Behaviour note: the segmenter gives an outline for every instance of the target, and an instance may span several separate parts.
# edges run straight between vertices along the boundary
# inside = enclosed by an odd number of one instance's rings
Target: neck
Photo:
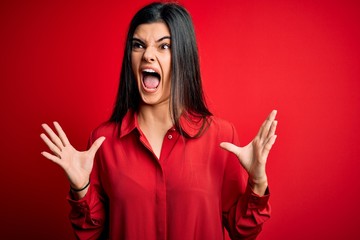
[[[153,152],[157,156],[158,160],[160,157],[162,145],[164,137],[167,132],[173,125],[169,109],[169,101],[163,103],[155,105],[141,105],[139,111],[138,116],[138,120],[139,126],[141,130],[145,135],[151,147]]]
[[[173,122],[171,118],[169,107],[169,102],[165,102],[156,106],[152,105],[144,105],[146,104],[141,105],[139,110],[138,117],[138,121],[141,129],[146,131],[147,130],[151,129],[154,131],[160,130],[161,131],[166,131],[172,127],[173,126]]]

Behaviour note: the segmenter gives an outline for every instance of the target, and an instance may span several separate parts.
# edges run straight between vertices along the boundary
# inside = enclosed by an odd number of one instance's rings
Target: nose
[[[151,47],[147,47],[149,48],[146,48],[144,53],[143,55],[143,59],[147,62],[154,62],[155,60],[155,55],[154,51]]]

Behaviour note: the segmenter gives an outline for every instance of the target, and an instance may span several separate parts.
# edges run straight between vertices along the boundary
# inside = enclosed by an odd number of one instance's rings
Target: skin
[[[79,151],[74,148],[70,143],[65,133],[57,122],[53,123],[57,133],[56,133],[46,124],[41,124],[46,134],[42,133],[40,136],[47,146],[52,153],[44,151],[41,154],[46,158],[52,161],[60,166],[64,171],[66,175],[69,180],[71,186],[76,189],[81,189],[88,183],[93,165],[95,154],[105,139],[105,137],[101,137],[97,139],[87,151]],[[74,197],[78,199],[83,198],[87,192],[88,187],[80,192],[74,193]]]
[[[263,123],[254,139],[247,145],[243,147],[239,147],[231,143],[224,142],[219,145],[224,149],[233,153],[237,156],[241,164],[248,173],[249,175],[249,183],[255,193],[261,196],[265,194],[268,184],[266,172],[266,164],[269,153],[277,137],[275,133],[277,125],[277,121],[275,118],[277,113],[274,109]]]
[[[132,69],[137,82],[138,87],[143,104],[150,105],[154,107],[159,104],[168,104],[170,96],[171,76],[171,46],[170,33],[166,24],[159,22],[139,25],[136,29],[133,36],[131,57],[132,63]],[[147,89],[142,82],[144,69],[151,69],[157,72],[160,76],[160,83],[155,91]]]
[[[171,79],[171,48],[170,33],[165,23],[160,22],[155,23],[139,25],[134,34],[133,49],[131,54],[132,60],[132,69],[137,82],[141,98],[141,102],[138,117],[139,124],[142,131],[145,135],[153,150],[154,155],[158,158],[160,157],[162,143],[166,133],[173,125],[170,113],[169,106]],[[54,122],[55,131],[50,128],[48,124],[42,124],[44,131],[40,136],[51,152],[42,151],[41,155],[59,165],[64,171],[72,187],[76,189],[81,189],[88,183],[91,171],[92,171],[94,158],[97,151],[105,140],[105,137],[98,138],[87,151],[78,151],[71,145],[64,131],[58,123]],[[266,164],[268,155],[276,139],[275,133],[277,122],[275,119],[277,111],[273,110],[269,115],[260,128],[259,132],[255,137],[248,145],[241,147],[225,142],[221,143],[220,147],[235,154],[238,158],[241,165],[245,168],[249,175],[249,182],[254,192],[260,196],[264,194],[268,185],[266,171]],[[155,89],[146,89],[142,81],[143,77],[142,71],[145,69],[151,69],[156,71],[160,76],[160,85]],[[86,195],[88,187],[81,191],[72,193],[76,199],[80,199]]]
[[[171,80],[171,47],[170,32],[166,24],[158,22],[147,24],[142,24],[138,26],[134,33],[133,40],[133,49],[131,54],[132,62],[132,69],[135,76],[142,101],[140,105],[138,116],[138,121],[141,129],[148,140],[156,157],[160,158],[161,149],[164,137],[167,132],[173,125],[170,114],[169,107]],[[151,69],[157,72],[160,76],[160,83],[156,90],[150,90],[145,87],[143,83],[143,69]]]

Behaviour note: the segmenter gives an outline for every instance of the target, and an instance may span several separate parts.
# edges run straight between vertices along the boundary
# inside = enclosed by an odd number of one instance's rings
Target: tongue
[[[144,84],[146,88],[154,89],[158,87],[159,83],[159,79],[158,78],[154,76],[149,75],[144,77]]]

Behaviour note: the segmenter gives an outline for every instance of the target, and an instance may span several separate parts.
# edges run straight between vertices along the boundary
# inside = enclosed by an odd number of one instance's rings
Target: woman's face
[[[131,55],[132,69],[137,82],[142,102],[149,105],[157,105],[165,102],[169,103],[171,80],[171,43],[169,30],[166,24],[161,22],[155,22],[157,23],[142,24],[137,27],[134,33],[132,41],[132,50]]]

